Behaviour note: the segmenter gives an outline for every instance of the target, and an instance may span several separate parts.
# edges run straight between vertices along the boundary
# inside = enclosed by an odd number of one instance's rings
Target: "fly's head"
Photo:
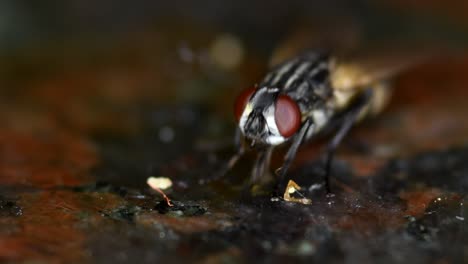
[[[296,102],[286,94],[281,94],[278,88],[274,88],[262,87],[258,89],[253,88],[243,91],[236,100],[235,105],[235,115],[240,129],[246,139],[250,141],[250,145],[253,146],[257,144],[262,145],[278,145],[284,142],[294,135],[299,129],[301,125],[301,112]]]

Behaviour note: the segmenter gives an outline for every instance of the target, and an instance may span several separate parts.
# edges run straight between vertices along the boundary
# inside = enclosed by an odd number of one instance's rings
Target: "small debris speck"
[[[283,197],[285,201],[299,203],[306,204],[310,204],[313,202],[309,199],[304,197],[302,198],[295,198],[290,195],[296,193],[297,193],[302,196],[304,196],[299,192],[301,189],[301,187],[296,183],[292,180],[289,180],[289,181],[284,194]]]
[[[164,190],[169,188],[172,186],[172,182],[169,178],[163,177],[149,177],[147,180],[147,184],[152,188],[158,188],[162,190]]]

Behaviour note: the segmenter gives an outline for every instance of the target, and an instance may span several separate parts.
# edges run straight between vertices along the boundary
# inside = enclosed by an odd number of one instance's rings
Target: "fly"
[[[336,132],[327,146],[325,154],[325,188],[330,193],[330,183],[329,179],[334,152],[353,125],[363,117],[375,114],[381,111],[390,95],[388,83],[389,78],[402,69],[404,65],[391,63],[383,67],[371,61],[365,62],[341,62],[328,54],[319,52],[308,52],[288,60],[273,68],[257,86],[245,90],[236,98],[234,112],[238,126],[236,137],[237,152],[228,163],[228,168],[232,167],[245,152],[248,147],[257,149],[258,154],[253,168],[251,182],[258,182],[269,166],[272,152],[276,146],[289,142],[290,146],[284,158],[283,165],[276,171],[279,177],[278,182],[282,182],[287,171],[293,161],[300,146],[328,127],[334,127]]]

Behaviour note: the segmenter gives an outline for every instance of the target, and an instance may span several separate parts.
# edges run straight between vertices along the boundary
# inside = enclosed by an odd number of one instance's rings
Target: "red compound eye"
[[[279,96],[276,102],[275,113],[275,121],[280,133],[283,137],[287,138],[293,135],[299,129],[301,122],[301,113],[299,108],[296,102],[287,95],[279,95]]]
[[[239,122],[245,107],[250,98],[255,91],[256,90],[254,86],[243,91],[242,91],[236,99],[234,106],[234,112],[237,122]]]

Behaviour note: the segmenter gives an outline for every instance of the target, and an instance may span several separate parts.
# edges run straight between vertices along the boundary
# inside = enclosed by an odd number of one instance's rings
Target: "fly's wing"
[[[279,65],[298,55],[309,51],[331,55],[329,82],[334,91],[333,105],[338,109],[342,109],[348,106],[356,94],[370,88],[374,89],[375,99],[371,112],[376,113],[385,105],[390,93],[386,86],[387,80],[398,74],[426,61],[446,56],[448,53],[452,53],[450,47],[442,46],[436,43],[432,44],[428,43],[402,41],[397,38],[370,42],[366,41],[364,32],[358,23],[348,21],[332,21],[335,23],[314,23],[319,26],[310,26],[297,30],[291,34],[274,50],[270,62],[270,66]]]
[[[391,40],[387,39],[377,42],[367,43],[362,26],[353,20],[348,19],[331,23],[326,21],[298,29],[287,36],[275,49],[270,60],[270,67],[281,64],[295,57],[299,54],[303,54],[309,51],[328,54],[335,58],[331,70],[331,81],[334,88],[342,90],[364,89],[376,81],[387,79],[409,68],[435,57],[441,57],[448,53],[447,47],[439,46],[435,44],[413,42],[409,43],[403,42],[396,39]]]
[[[357,92],[363,89],[367,89],[374,84],[381,81],[386,80],[416,65],[428,60],[431,56],[430,53],[424,52],[415,52],[389,51],[388,51],[374,53],[358,57],[352,57],[340,60],[339,58],[335,59],[331,71],[330,79],[333,89],[340,91]]]
[[[356,57],[351,57],[347,59],[335,59],[330,72],[330,80],[333,91],[334,98],[333,102],[336,109],[344,109],[351,103],[356,95],[368,89],[372,89],[373,94],[366,108],[362,113],[361,117],[368,115],[374,115],[378,113],[385,107],[390,97],[391,91],[388,86],[388,80],[401,72],[424,62],[433,57],[435,53],[419,51],[408,51],[404,52],[399,50],[390,51],[387,49],[383,52],[379,52],[369,53],[365,56]]]

